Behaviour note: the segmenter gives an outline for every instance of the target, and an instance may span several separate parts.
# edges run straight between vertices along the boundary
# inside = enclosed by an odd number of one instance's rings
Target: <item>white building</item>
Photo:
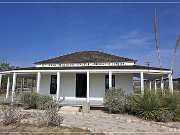
[[[16,87],[16,79],[19,77],[27,77],[36,78],[37,83],[36,88],[36,92],[39,93],[53,96],[54,98],[64,100],[60,103],[63,105],[82,105],[82,103],[86,101],[95,106],[99,106],[103,105],[103,98],[105,95],[105,91],[111,87],[120,88],[126,92],[129,93],[133,92],[133,77],[139,77],[141,80],[141,92],[144,93],[144,79],[154,80],[160,78],[161,78],[161,72],[164,77],[169,77],[169,86],[170,92],[173,92],[172,77],[172,73],[170,69],[162,69],[162,72],[160,68],[135,65],[136,60],[131,59],[117,56],[97,51],[81,51],[53,58],[34,63],[37,66],[28,68],[23,68],[10,71],[6,71],[0,72],[0,83],[1,81],[2,75],[8,76],[6,99],[9,97],[10,81],[11,77],[13,81],[12,88],[12,101],[14,100]],[[157,89],[156,84],[154,89]]]

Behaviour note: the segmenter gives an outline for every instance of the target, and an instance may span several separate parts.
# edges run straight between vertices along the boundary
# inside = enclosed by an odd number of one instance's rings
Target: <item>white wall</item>
[[[50,93],[50,87],[51,75],[45,74],[41,74],[40,86],[40,90],[39,93],[42,94],[49,95]]]
[[[105,74],[95,73],[97,74],[93,73],[90,73],[90,97],[104,97],[105,93]]]
[[[76,95],[76,74],[74,73],[61,73],[61,77],[60,92],[60,97],[75,97]]]
[[[133,91],[133,74],[115,74],[115,80],[116,78],[115,82],[115,86],[116,88],[120,88],[126,92],[128,93],[132,93]]]
[[[60,97],[75,97],[76,95],[76,73],[61,73],[61,77],[60,92]],[[104,97],[105,93],[105,74],[99,73],[90,73],[90,97],[97,97],[95,98],[102,97],[100,98]],[[129,93],[133,91],[133,75],[131,74],[115,74],[115,84],[116,88],[120,88]],[[40,89],[40,93],[50,95],[50,87],[51,75],[46,74],[42,74],[41,76]]]

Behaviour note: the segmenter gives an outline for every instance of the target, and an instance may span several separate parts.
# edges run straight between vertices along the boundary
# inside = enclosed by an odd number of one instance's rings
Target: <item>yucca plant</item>
[[[149,91],[144,91],[146,92],[142,95],[140,95],[134,96],[131,102],[132,106],[131,108],[134,113],[145,119],[152,120],[156,119],[156,114],[157,116],[158,111],[161,111],[161,103],[157,95],[156,96],[153,92]]]

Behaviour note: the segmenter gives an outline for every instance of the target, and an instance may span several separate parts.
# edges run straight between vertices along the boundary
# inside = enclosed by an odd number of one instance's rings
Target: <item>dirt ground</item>
[[[78,128],[70,127],[61,127],[63,126],[57,127],[39,127],[31,124],[25,123],[20,123],[13,125],[3,126],[0,122],[0,134],[3,135],[11,135],[15,134],[17,135],[21,134],[22,135],[27,134],[25,135],[34,134],[44,134],[48,135],[50,134],[57,135],[55,134],[59,135],[60,133],[60,135],[67,134],[65,135],[69,134],[76,135],[82,134],[86,134],[88,135],[92,134],[91,132],[87,130],[83,130]]]

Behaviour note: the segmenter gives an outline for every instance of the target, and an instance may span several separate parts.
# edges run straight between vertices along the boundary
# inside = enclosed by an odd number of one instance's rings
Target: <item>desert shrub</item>
[[[36,109],[37,105],[36,107],[36,103],[38,99],[38,97],[39,97],[37,93],[33,92],[24,92],[26,93],[22,93],[20,97],[20,102],[21,102],[24,109]]]
[[[48,102],[52,101],[52,98],[50,96],[44,95],[39,95],[37,100],[36,103],[37,109],[44,110],[45,110],[46,106]]]
[[[174,117],[173,118],[174,121],[179,121],[180,119],[179,120],[180,116],[180,100],[179,96],[178,96],[174,94],[175,95],[169,94],[165,96],[164,95],[163,102],[163,107],[167,110],[172,113]]]
[[[131,102],[131,110],[136,114],[145,119],[153,120],[157,118],[156,117],[161,108],[161,103],[157,95],[156,95],[152,92],[148,91],[144,91],[146,92],[142,95],[137,95],[133,96],[133,98]]]
[[[107,89],[105,96],[105,101],[104,105],[106,109],[108,109],[110,113],[122,113],[126,112],[128,102],[127,97],[127,96],[122,89],[117,89],[113,88],[108,90]]]
[[[40,126],[49,126],[47,127],[52,126],[60,126],[62,124],[63,118],[60,114],[58,114],[59,109],[58,106],[59,108],[58,104],[52,101],[51,101],[47,103],[46,106],[44,114],[40,114],[38,118],[38,122]]]
[[[154,120],[160,122],[169,122],[173,120],[174,118],[175,113],[171,111],[162,109],[163,110],[160,110],[156,112],[156,116]]]
[[[11,104],[4,106],[2,110],[2,121],[3,125],[7,125],[14,124],[20,122],[20,120],[24,118],[24,117],[21,113],[20,115],[20,110],[16,107],[13,105],[9,105]]]

